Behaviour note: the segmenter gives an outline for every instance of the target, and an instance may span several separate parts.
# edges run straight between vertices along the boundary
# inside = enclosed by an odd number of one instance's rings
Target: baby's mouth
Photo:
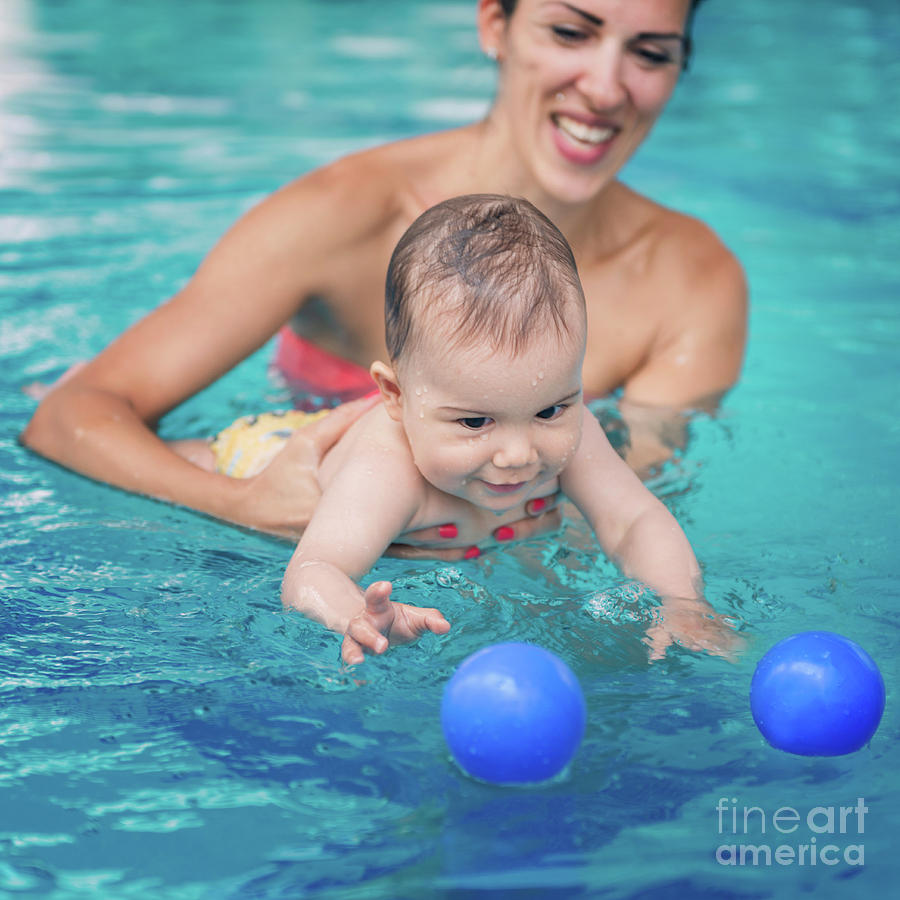
[[[506,494],[513,493],[521,489],[527,482],[505,483],[500,484],[484,481],[485,486],[491,491],[498,494]]]
[[[558,129],[575,142],[591,147],[595,147],[608,141],[615,135],[616,129],[610,126],[592,126],[562,114],[558,113],[551,116],[552,120]]]

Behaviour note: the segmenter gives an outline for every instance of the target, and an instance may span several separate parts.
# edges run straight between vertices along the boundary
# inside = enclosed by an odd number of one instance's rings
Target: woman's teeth
[[[611,127],[593,127],[563,115],[557,115],[553,117],[558,128],[571,138],[582,143],[593,145],[598,145],[612,138],[615,130]]]

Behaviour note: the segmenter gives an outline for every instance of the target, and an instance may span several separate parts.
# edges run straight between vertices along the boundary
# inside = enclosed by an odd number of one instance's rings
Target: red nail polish
[[[514,529],[509,526],[501,526],[495,530],[494,537],[499,541],[504,541],[513,539],[515,535]]]
[[[543,498],[537,498],[531,501],[531,512],[535,513],[539,512],[545,508],[546,504],[546,500]]]
[[[465,551],[464,556],[465,559],[472,559],[476,558],[480,556],[480,549],[476,546],[472,546]]]
[[[458,534],[458,530],[456,524],[446,524],[439,527],[439,535],[443,538],[455,538]]]

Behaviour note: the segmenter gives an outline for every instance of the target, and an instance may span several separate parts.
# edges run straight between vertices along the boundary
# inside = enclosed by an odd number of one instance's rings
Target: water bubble
[[[448,568],[438,572],[434,578],[439,586],[447,588],[452,587],[460,582],[462,576],[460,570],[453,568]]]

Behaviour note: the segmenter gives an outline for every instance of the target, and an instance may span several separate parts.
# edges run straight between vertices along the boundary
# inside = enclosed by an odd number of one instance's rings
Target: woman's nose
[[[623,67],[624,61],[623,48],[610,41],[603,43],[590,54],[586,56],[583,69],[575,85],[585,98],[593,111],[601,112],[616,108],[624,102],[627,92],[623,78]]]

